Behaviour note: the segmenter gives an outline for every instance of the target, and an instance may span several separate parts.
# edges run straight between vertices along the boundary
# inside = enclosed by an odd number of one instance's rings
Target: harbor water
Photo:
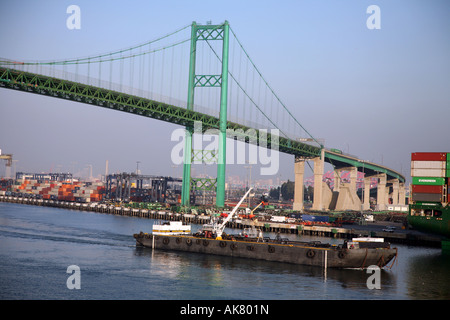
[[[390,269],[382,269],[379,275],[380,289],[370,289],[368,285],[372,274],[364,270],[340,270],[301,266],[272,262],[178,252],[169,252],[136,247],[133,234],[141,231],[150,232],[154,220],[56,208],[6,203],[0,203],[0,300],[44,299],[100,299],[143,300],[260,300],[337,299],[450,299],[450,256],[443,255],[440,249],[399,245],[392,245],[398,248],[398,258]],[[282,236],[297,240],[342,243],[339,239],[310,237],[291,234]],[[71,279],[75,274],[73,266],[79,269],[77,280],[80,288],[70,288]],[[275,237],[274,233],[264,233],[265,236]],[[193,230],[199,227],[194,225]]]

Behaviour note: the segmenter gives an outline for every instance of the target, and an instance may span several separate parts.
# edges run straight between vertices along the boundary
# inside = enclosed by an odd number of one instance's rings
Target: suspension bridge
[[[191,163],[197,150],[192,150],[192,139],[194,134],[216,129],[219,141],[217,151],[212,153],[217,164],[217,178],[209,185],[216,189],[216,207],[225,207],[226,137],[262,146],[295,156],[295,189],[294,210],[303,210],[303,177],[305,163],[314,162],[314,210],[328,209],[333,196],[338,198],[334,209],[361,209],[361,202],[356,195],[356,176],[358,171],[363,172],[368,181],[374,177],[378,178],[377,202],[381,210],[391,196],[393,204],[404,204],[405,198],[404,186],[405,178],[395,170],[345,154],[336,149],[327,149],[305,129],[275,92],[249,55],[228,22],[217,25],[192,23],[164,36],[124,49],[78,58],[42,61],[24,61],[0,58],[0,87],[59,98],[138,115],[176,124],[185,128],[182,198],[182,205],[189,206],[190,192],[199,185],[205,185],[201,178],[191,178]],[[324,161],[334,166],[335,186],[333,193],[322,181]],[[370,182],[365,185],[364,208],[368,208]],[[339,179],[342,171],[350,172],[350,183],[344,183]],[[200,123],[202,132],[194,132],[195,123]],[[200,157],[205,157],[205,152],[200,149]]]

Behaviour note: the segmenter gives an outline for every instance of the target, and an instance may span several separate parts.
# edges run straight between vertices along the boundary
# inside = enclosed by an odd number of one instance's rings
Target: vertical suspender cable
[[[122,57],[122,53],[121,51],[120,66],[120,72],[119,76],[120,82],[120,92],[124,91],[123,90],[123,69],[124,59]]]
[[[241,75],[242,57],[242,50],[240,50],[239,53],[239,66],[238,73],[239,71],[238,77],[240,82],[242,79],[241,80]],[[236,106],[236,111],[237,117],[239,117],[239,113],[240,95],[240,90],[237,90],[237,100],[238,102]],[[234,40],[234,44],[236,41],[237,40]]]
[[[100,63],[98,65],[99,70],[98,83],[98,87],[101,87],[101,72],[102,62],[104,61],[100,60]]]
[[[110,55],[110,64],[109,79],[109,89],[112,90],[112,85],[113,69],[113,61],[111,59],[111,53]]]
[[[163,95],[164,79],[164,67],[165,53],[166,53],[164,48],[162,51],[162,55],[161,72],[161,77],[160,94],[160,99],[162,99]],[[166,102],[165,100],[164,102]]]
[[[272,93],[277,99],[280,103],[281,105],[288,114],[292,119],[294,121],[303,129],[308,136],[312,138],[318,145],[322,147],[322,145],[304,128],[291,113],[280,99],[275,93],[273,90],[264,78],[259,70],[250,58],[248,54],[245,50],[241,43],[232,29],[230,28],[231,31],[235,37],[247,57],[250,61],[254,68],[263,79],[266,85],[268,86]]]
[[[170,74],[169,89],[169,99],[171,99],[171,101],[169,103],[173,104],[172,99],[173,99],[172,94],[173,80],[174,61],[174,47],[172,47],[171,66]]]
[[[142,97],[143,95],[143,72],[145,65],[145,59],[144,55],[142,53],[142,46],[139,51],[139,63],[138,68],[139,72],[138,77],[138,95]]]
[[[148,59],[148,71],[147,82],[148,98],[151,98],[151,71],[152,73],[151,64],[153,59],[152,58],[151,60],[152,56],[150,53],[151,48],[151,44],[148,44],[148,52],[149,50]]]
[[[87,80],[89,86],[90,84],[90,58],[88,61],[88,79]]]
[[[131,58],[129,59],[130,63],[130,80],[129,84],[131,93],[133,96],[134,92],[134,58],[134,54],[133,56],[131,49],[130,52]]]

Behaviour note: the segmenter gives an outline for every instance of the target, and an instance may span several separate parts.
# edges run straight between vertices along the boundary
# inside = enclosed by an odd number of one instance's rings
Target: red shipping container
[[[429,185],[412,185],[412,193],[425,193],[442,194],[443,192],[443,186]]]
[[[411,154],[411,161],[446,161],[446,153],[434,152],[417,152]]]
[[[412,201],[427,202],[442,202],[443,199],[442,194],[424,193],[412,193],[411,195],[411,199]]]

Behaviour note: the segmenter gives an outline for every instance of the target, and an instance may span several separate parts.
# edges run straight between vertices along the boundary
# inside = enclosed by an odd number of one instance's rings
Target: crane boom
[[[261,201],[251,212],[252,215],[254,211],[264,203],[264,201]]]
[[[216,233],[216,239],[221,239],[221,237],[223,233],[223,231],[227,222],[230,221],[233,216],[239,207],[250,192],[253,189],[251,188],[250,188],[233,209],[232,211],[224,221],[217,227],[215,231]]]

